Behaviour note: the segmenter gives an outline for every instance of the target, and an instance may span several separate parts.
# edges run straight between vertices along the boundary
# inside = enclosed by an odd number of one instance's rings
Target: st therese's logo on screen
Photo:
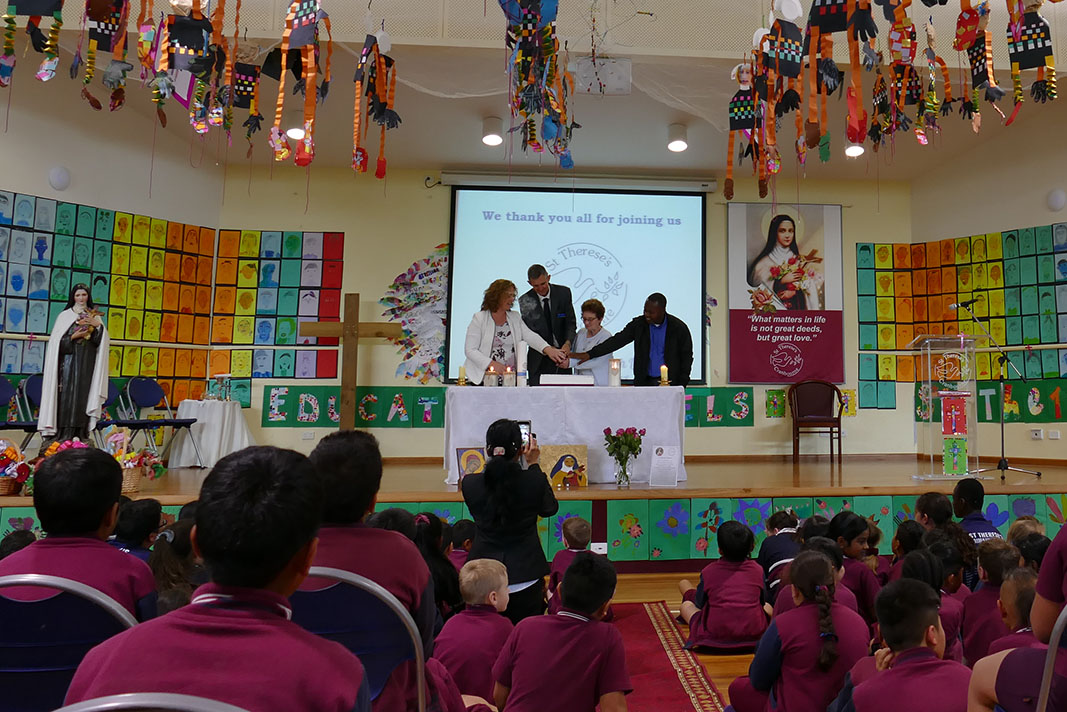
[[[574,306],[579,307],[586,299],[598,299],[605,307],[604,325],[610,327],[613,318],[619,315],[625,307],[629,287],[624,266],[613,253],[603,246],[589,242],[574,242],[560,246],[544,260],[544,264],[551,277],[551,282],[571,288]]]

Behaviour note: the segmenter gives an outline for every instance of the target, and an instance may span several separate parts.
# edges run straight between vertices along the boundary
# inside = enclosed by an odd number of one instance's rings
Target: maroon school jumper
[[[702,604],[689,622],[689,637],[685,647],[703,646],[717,648],[751,647],[756,645],[768,625],[766,614],[762,608],[763,578],[762,568],[754,561],[747,559],[741,562],[732,562],[722,559],[709,563],[701,573],[695,604]]]
[[[933,651],[927,648],[914,648],[900,653],[889,670],[877,674],[854,688],[852,698],[855,712],[895,712],[918,709],[940,712],[966,712],[968,687],[971,671],[959,663],[939,659]]]
[[[875,599],[882,588],[876,576],[867,565],[862,562],[845,556],[844,561],[844,576],[839,585],[843,585],[849,588],[855,595],[859,608],[859,612],[870,626],[876,623],[875,606]]]
[[[156,588],[153,574],[146,563],[98,539],[87,537],[50,537],[35,542],[0,561],[0,576],[19,574],[40,574],[62,577],[83,583],[107,595],[138,617],[153,617],[155,612],[155,603],[149,604],[150,611],[144,612],[145,604],[140,605],[145,616],[139,615],[138,603],[154,594]],[[16,600],[33,601],[56,595],[53,590],[34,587],[15,587],[0,590],[3,596]]]
[[[775,639],[769,630],[762,640],[750,668],[750,678],[755,689],[771,689],[775,712],[824,712],[840,691],[846,674],[857,661],[866,655],[869,643],[868,625],[859,614],[837,603],[830,606],[839,657],[827,671],[819,670],[816,663],[822,643],[819,633],[819,607],[815,603],[806,601],[799,607],[776,618],[774,624],[777,634],[778,655],[774,655]]]
[[[450,561],[455,567],[457,571],[461,570],[463,566],[466,562],[468,557],[468,552],[461,548],[453,548],[448,557]]]
[[[987,655],[992,655],[998,652],[1020,648],[1034,648],[1047,650],[1048,646],[1038,641],[1030,627],[1025,627],[1017,630],[992,642],[989,647]]]
[[[773,615],[775,618],[788,611],[794,610],[796,606],[793,601],[792,594],[793,587],[792,584],[785,584],[779,592],[774,604]],[[858,614],[858,604],[855,595],[847,587],[842,584],[835,585],[833,602],[843,605]]]
[[[1047,650],[1040,648],[1017,648],[1007,654],[1001,664],[995,685],[998,704],[1008,712],[1032,710],[1038,697]],[[1043,558],[1035,593],[1057,606],[1063,606],[1067,600],[1067,527],[1062,527]],[[1067,645],[1062,641],[1056,659],[1048,710],[1067,710]]]
[[[448,671],[462,694],[480,696],[492,702],[494,682],[490,671],[502,648],[514,627],[510,620],[497,612],[492,605],[474,605],[468,607],[448,620],[435,641],[434,658],[440,661]]]
[[[963,616],[963,604],[950,596],[942,594],[939,615],[945,635],[946,643],[944,659],[959,662],[963,662],[963,647],[960,635]]]
[[[903,557],[895,562],[894,562],[889,571],[887,579],[887,583],[892,582],[902,577],[903,561]]]
[[[77,670],[66,697],[67,704],[108,695],[142,692],[164,692],[199,696],[227,703],[248,710],[300,710],[308,712],[365,712],[371,708],[361,661],[341,645],[313,635],[289,620],[288,600],[269,591],[206,584],[196,590],[191,604],[123,632],[91,649]]]
[[[963,603],[972,593],[971,589],[965,584],[961,583],[959,589],[955,592],[949,595],[961,603]]]
[[[564,575],[567,569],[577,555],[585,549],[563,549],[555,554],[550,566],[550,575],[548,589],[554,595],[558,584],[562,581]]]
[[[995,586],[985,583],[964,601],[961,628],[963,644],[963,653],[966,663],[971,667],[978,660],[987,655],[990,644],[995,640],[1010,633],[1001,618],[997,604],[999,597],[1000,586]]]
[[[428,631],[423,629],[427,621],[420,622],[420,610],[425,618],[424,600],[428,587],[432,585],[427,565],[413,542],[397,532],[357,524],[348,526],[328,526],[320,528],[318,549],[313,565],[340,569],[366,577],[382,586],[396,597],[413,616],[423,636],[427,657],[432,653],[432,622]],[[373,704],[375,712],[402,712],[417,710],[416,674],[414,661],[408,661],[397,667]],[[300,589],[313,590],[320,587],[322,582],[310,577]],[[433,600],[432,594],[428,601],[432,621]]]
[[[507,712],[544,712],[548,710],[564,710],[568,712],[593,712],[602,696],[614,692],[630,693],[633,689],[627,671],[622,636],[613,625],[593,620],[565,608],[560,614],[526,618],[517,625],[505,644],[492,670],[494,680],[511,690],[507,700]]]

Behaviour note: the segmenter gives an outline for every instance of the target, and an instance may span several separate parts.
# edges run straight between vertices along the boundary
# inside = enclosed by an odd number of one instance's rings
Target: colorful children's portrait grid
[[[6,209],[0,210],[0,332],[48,336],[75,283],[88,284],[96,308],[103,313],[110,337],[109,368],[111,377],[149,376],[158,379],[172,403],[203,396],[208,375],[231,372],[235,379],[268,378],[331,378],[337,375],[337,339],[299,338],[299,320],[339,320],[344,234],[338,233],[222,231],[216,259],[216,229],[0,190]],[[33,375],[44,367],[45,340],[4,339],[0,345],[0,373]],[[303,344],[336,347],[324,350],[295,348]],[[230,345],[246,345],[247,349],[229,350]],[[211,344],[227,345],[227,349],[211,349]],[[180,348],[199,344],[203,349]]]
[[[863,402],[863,385],[897,381],[909,382],[917,379],[916,356],[872,352],[904,350],[913,339],[924,334],[983,334],[965,309],[952,306],[975,300],[969,308],[997,342],[1008,347],[1067,343],[1067,222],[915,244],[857,244],[857,290],[858,298],[860,407],[878,407]],[[1009,351],[1009,358],[1027,378],[1043,379],[1067,377],[1067,348]],[[978,380],[996,380],[996,361],[986,352],[976,355]]]
[[[230,373],[235,377],[335,378],[337,374],[337,350],[277,349],[255,347],[311,345],[338,345],[339,339],[299,336],[299,323],[305,321],[339,321],[340,312],[344,243],[343,233],[220,230],[215,279],[215,293],[211,340],[213,344],[248,345],[248,349],[212,352],[211,373]]]

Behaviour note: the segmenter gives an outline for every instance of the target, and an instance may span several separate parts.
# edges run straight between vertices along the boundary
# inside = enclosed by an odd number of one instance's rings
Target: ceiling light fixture
[[[494,147],[503,144],[503,124],[502,119],[495,117],[487,117],[483,119],[482,128],[482,142],[487,146]]]
[[[853,142],[847,142],[845,149],[845,155],[849,158],[857,158],[865,153],[865,149],[862,144]]]
[[[687,138],[687,129],[685,125],[676,123],[668,126],[668,149],[672,152],[676,153],[685,151],[688,147]]]
[[[287,137],[295,141],[300,141],[304,139],[305,135],[305,129],[298,127],[289,128],[285,133]]]

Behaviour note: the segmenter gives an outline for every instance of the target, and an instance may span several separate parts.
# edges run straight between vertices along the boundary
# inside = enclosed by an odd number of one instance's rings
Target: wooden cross
[[[359,322],[360,302],[360,294],[345,294],[344,309],[344,318],[339,322],[326,322],[310,321],[300,322],[298,332],[300,336],[319,337],[338,337],[341,341],[341,353],[340,426],[342,430],[353,429],[355,425],[357,405],[357,370],[358,340],[374,338],[400,338],[404,334],[401,325],[396,323],[366,322]]]

